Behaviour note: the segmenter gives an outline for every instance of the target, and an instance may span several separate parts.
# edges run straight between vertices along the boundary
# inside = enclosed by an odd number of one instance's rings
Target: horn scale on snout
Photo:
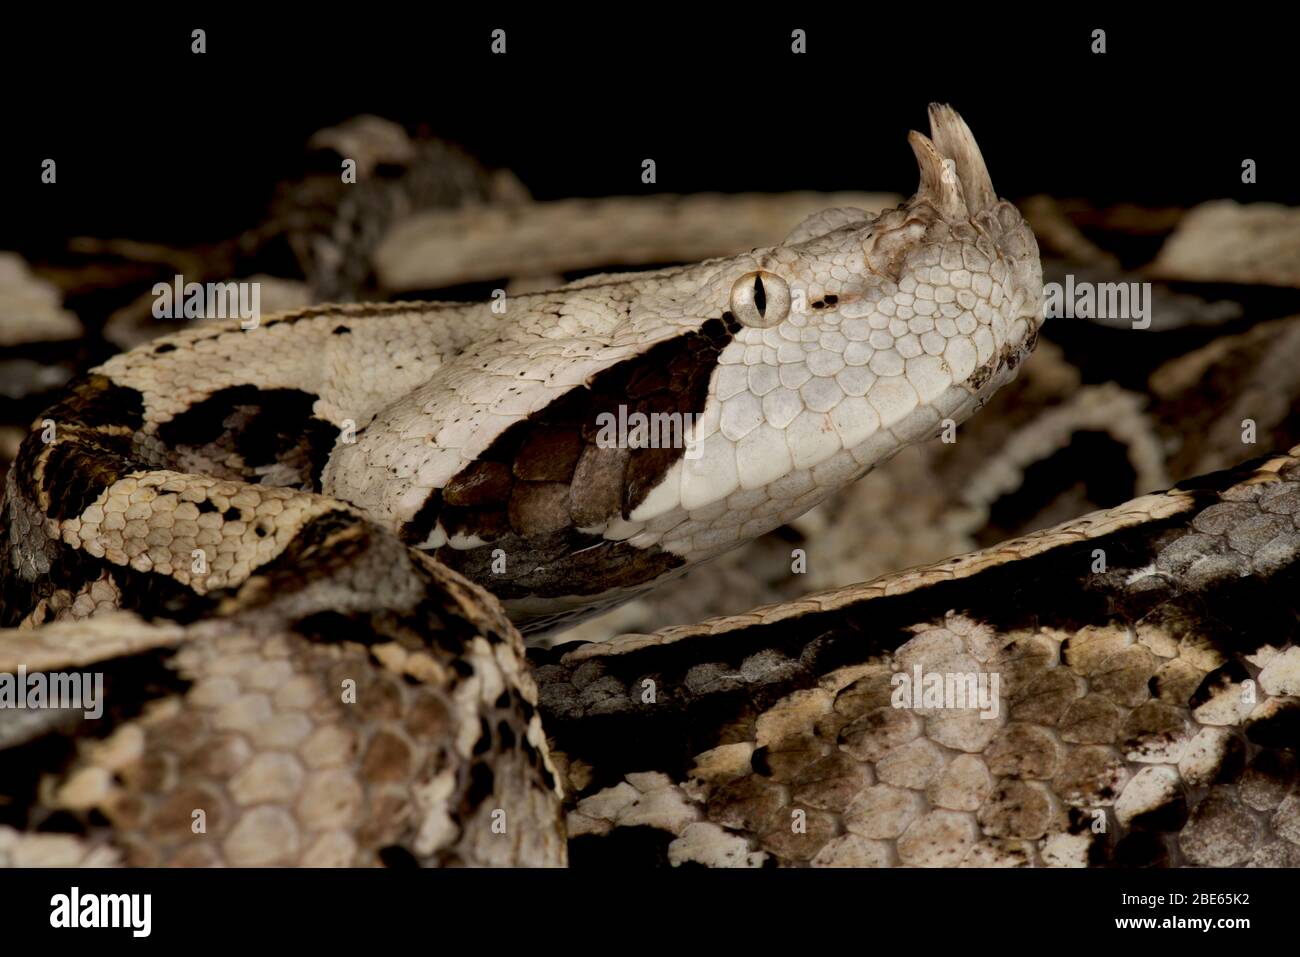
[[[952,107],[945,104],[931,103],[929,109],[932,142],[940,155],[951,160],[971,217],[976,216],[998,201],[981,152],[968,125]]]
[[[963,220],[970,217],[961,181],[948,166],[947,162],[930,139],[917,131],[911,131],[907,137],[917,159],[920,173],[920,181],[917,192],[918,198],[926,200],[947,220]]]

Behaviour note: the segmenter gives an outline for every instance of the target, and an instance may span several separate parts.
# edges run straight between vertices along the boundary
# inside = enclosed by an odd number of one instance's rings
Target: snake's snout
[[[920,182],[913,202],[929,206],[950,227],[952,235],[965,244],[959,256],[968,268],[977,263],[976,273],[988,270],[988,277],[980,280],[990,296],[988,305],[1003,313],[1001,324],[990,326],[983,351],[1011,372],[1032,349],[1043,321],[1041,264],[1036,241],[1030,228],[1014,205],[998,198],[980,150],[969,127],[956,111],[946,104],[932,103],[929,108],[930,137],[913,130],[908,137],[919,164]],[[988,388],[996,388],[1002,379],[988,379]],[[937,235],[949,235],[942,228]]]
[[[930,202],[946,219],[973,219],[998,202],[982,155],[968,126],[957,112],[948,105],[934,103],[929,106],[931,137],[914,131],[909,134],[909,142],[917,158],[920,174],[917,196]]]
[[[1031,349],[1038,330],[1043,323],[1041,262],[1035,237],[1015,206],[998,198],[981,152],[969,127],[950,105],[933,103],[929,105],[930,138],[914,131],[908,136],[920,165],[921,177],[917,197],[929,202],[946,219],[968,219],[977,223],[991,239],[1010,274],[1004,291],[1016,301],[1013,336]],[[1014,333],[1025,330],[1023,337]]]

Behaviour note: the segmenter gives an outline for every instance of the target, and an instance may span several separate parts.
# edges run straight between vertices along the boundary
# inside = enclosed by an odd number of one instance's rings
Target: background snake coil
[[[1300,461],[1276,455],[965,556],[741,615],[592,645],[526,652],[524,639],[621,603],[792,520],[902,450],[963,422],[1015,375],[1043,324],[1039,246],[1017,208],[997,197],[971,132],[951,108],[931,107],[931,137],[911,134],[921,182],[911,200],[878,216],[836,207],[807,218],[781,245],[684,267],[593,277],[493,306],[410,303],[310,307],[257,324],[206,323],[116,356],[70,386],[26,436],[4,486],[2,673],[103,673],[105,715],[89,721],[77,709],[0,710],[0,861],[158,865],[564,864],[571,840],[605,841],[638,827],[660,834],[664,861],[716,865],[1289,864],[1300,854],[1300,800],[1293,786],[1300,729],[1300,657],[1286,595],[1300,542]],[[995,715],[923,701],[896,707],[896,674],[997,676]],[[600,440],[600,422],[629,413],[690,419],[692,446],[636,447]]]

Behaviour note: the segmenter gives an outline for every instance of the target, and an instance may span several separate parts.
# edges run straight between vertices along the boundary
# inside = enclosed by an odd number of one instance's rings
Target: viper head
[[[874,218],[859,210],[830,209],[803,222],[782,244],[723,259],[644,273],[589,277],[558,290],[519,297],[502,324],[441,364],[426,384],[378,414],[355,444],[336,447],[322,482],[327,492],[399,523],[406,540],[430,550],[507,600],[517,621],[532,615],[546,628],[574,612],[586,614],[788,522],[904,447],[965,419],[1012,373],[1034,341],[1042,317],[1041,276],[1035,239],[1013,206],[997,199],[975,141],[961,119],[947,107],[932,107],[932,137],[910,136],[920,169],[920,187],[909,201]]]
[[[920,184],[910,200],[873,218],[860,210],[830,209],[807,219],[780,245],[729,260],[710,279],[710,298],[733,319],[734,336],[717,360],[708,406],[697,429],[702,451],[682,464],[680,502],[687,509],[706,507],[737,492],[767,488],[788,504],[770,519],[784,521],[903,448],[966,418],[1008,379],[1034,344],[1043,319],[1041,267],[1034,235],[1013,205],[997,197],[980,151],[967,125],[950,106],[930,106],[931,136],[913,132],[908,136],[920,169]]]

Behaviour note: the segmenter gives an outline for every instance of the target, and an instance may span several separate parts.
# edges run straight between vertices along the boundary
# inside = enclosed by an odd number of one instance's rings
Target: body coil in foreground
[[[719,866],[799,865],[830,866],[1300,866],[1300,639],[1300,453],[1299,447],[968,555],[742,615],[538,655],[543,717],[570,778],[582,786],[570,799],[569,830],[573,861],[628,859]],[[927,674],[990,690],[992,699],[949,700],[950,681],[931,698]]]
[[[258,865],[347,866],[384,864],[555,865],[566,860],[557,789],[535,705],[535,685],[522,664],[522,640],[487,594],[354,515],[330,511],[303,524],[288,548],[241,584],[195,606],[173,599],[170,618],[109,611],[85,620],[2,634],[0,672],[104,675],[103,716],[89,721],[77,709],[0,713],[0,860],[11,864]]]

